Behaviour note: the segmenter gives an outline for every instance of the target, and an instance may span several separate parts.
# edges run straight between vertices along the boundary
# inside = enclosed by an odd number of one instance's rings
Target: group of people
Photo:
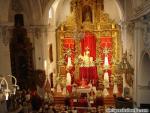
[[[23,90],[21,91],[16,91],[18,92],[14,95],[9,96],[9,99],[8,100],[4,100],[0,102],[1,103],[0,108],[0,113],[57,113],[53,105],[54,101],[53,97],[51,97],[48,99],[42,98],[38,95],[37,91]]]

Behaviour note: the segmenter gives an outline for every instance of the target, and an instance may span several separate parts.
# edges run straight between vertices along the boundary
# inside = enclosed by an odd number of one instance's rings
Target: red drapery
[[[84,79],[84,81],[85,79],[87,83],[91,81],[92,81],[93,85],[95,84],[98,78],[97,69],[97,67],[95,66],[91,66],[93,67],[80,67],[80,72],[79,70],[80,74],[80,80]]]
[[[93,60],[97,59],[96,58],[96,38],[92,33],[88,32],[86,32],[83,39],[81,41],[81,52],[83,56],[84,54],[84,53],[86,50],[88,48],[90,52],[90,57],[93,57]],[[86,79],[87,84],[90,80],[94,83],[92,84],[95,84],[98,78],[97,69],[97,67],[95,66],[91,66],[93,67],[80,67],[80,71],[79,69],[80,75],[80,80],[84,79],[85,81]]]
[[[96,38],[92,33],[88,32],[86,32],[83,39],[81,41],[81,52],[83,56],[86,49],[87,48],[89,48],[91,58],[92,56],[95,61],[96,57]]]

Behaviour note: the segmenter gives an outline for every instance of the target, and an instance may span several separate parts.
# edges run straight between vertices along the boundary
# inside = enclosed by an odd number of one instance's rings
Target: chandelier
[[[8,76],[0,76],[0,100],[3,100],[3,97],[5,97],[5,100],[8,100],[8,97],[13,94],[15,95],[17,89],[19,89],[19,86],[17,85],[17,81],[15,77],[11,75],[6,75]],[[14,79],[14,84],[9,84],[8,79],[6,79],[6,77],[9,78]]]

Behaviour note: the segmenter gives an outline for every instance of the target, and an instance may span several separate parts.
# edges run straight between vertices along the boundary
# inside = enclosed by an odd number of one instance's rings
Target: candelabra
[[[1,94],[0,100],[3,100],[3,97],[5,97],[5,100],[8,100],[9,95],[14,94],[16,93],[16,89],[19,89],[19,86],[17,85],[17,81],[15,77],[11,75],[6,75],[8,76],[3,77],[5,76],[1,76],[0,79],[0,96]],[[4,77],[9,77],[14,79],[14,84],[9,84],[8,80]]]
[[[117,67],[116,72],[116,73],[120,74],[122,76],[123,80],[123,94],[122,94],[124,98],[125,93],[125,89],[126,87],[131,88],[133,85],[133,80],[134,70],[130,64],[127,59],[127,53],[128,52],[124,53],[121,61],[119,64],[118,63],[116,69]]]

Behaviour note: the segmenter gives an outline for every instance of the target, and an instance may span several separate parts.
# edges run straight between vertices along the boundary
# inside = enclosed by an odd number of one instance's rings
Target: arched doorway
[[[139,102],[140,106],[147,104],[150,104],[150,100],[149,96],[150,92],[149,85],[150,87],[150,67],[149,69],[150,65],[150,57],[148,53],[145,53],[142,58],[141,65],[141,73],[139,79],[139,93],[138,91],[139,97]]]
[[[149,69],[150,65],[150,57],[148,53],[145,53],[142,60],[141,71],[141,76],[140,81],[141,79],[140,83],[144,85],[148,85],[148,83],[150,80],[150,67]]]

